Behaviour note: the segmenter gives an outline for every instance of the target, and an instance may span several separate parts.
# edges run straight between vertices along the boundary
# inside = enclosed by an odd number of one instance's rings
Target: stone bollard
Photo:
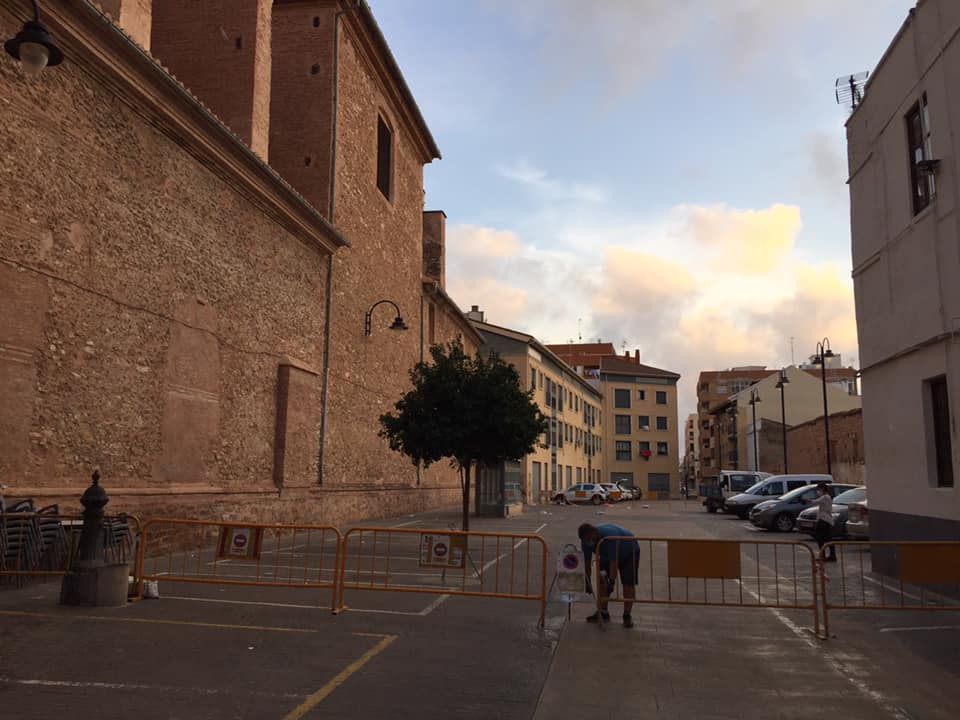
[[[80,501],[84,508],[83,521],[76,562],[64,576],[61,591],[60,603],[64,605],[85,606],[121,606],[127,602],[129,567],[127,563],[107,563],[105,557],[104,530],[103,526],[104,508],[109,501],[107,494],[99,483],[100,471],[94,471],[91,486],[86,489]]]

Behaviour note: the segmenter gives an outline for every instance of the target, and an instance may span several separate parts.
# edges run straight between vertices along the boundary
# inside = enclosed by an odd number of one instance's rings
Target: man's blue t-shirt
[[[639,553],[639,545],[636,540],[630,541],[621,540],[598,542],[600,557],[605,565],[614,562],[622,561]],[[596,527],[601,539],[613,537],[633,537],[633,533],[614,524],[604,524]],[[585,565],[589,568],[593,554],[596,548],[593,544],[582,541],[581,546],[584,556]]]

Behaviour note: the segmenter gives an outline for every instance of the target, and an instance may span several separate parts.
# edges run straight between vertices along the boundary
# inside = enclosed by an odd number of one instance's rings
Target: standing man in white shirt
[[[832,538],[834,519],[832,511],[832,498],[827,483],[821,482],[817,484],[818,496],[814,502],[817,509],[817,519],[814,536],[821,551],[825,544],[830,542]],[[829,549],[829,555],[824,560],[830,562],[836,562],[835,546],[831,545]]]

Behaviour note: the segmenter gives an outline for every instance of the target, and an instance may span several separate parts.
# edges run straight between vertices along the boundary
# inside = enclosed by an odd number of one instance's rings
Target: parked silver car
[[[850,489],[835,496],[833,502],[833,514],[834,520],[832,538],[845,538],[848,532],[847,527],[850,509],[857,504],[866,501],[866,487],[861,486]],[[814,506],[804,510],[797,516],[796,529],[813,536],[816,524],[817,510]]]
[[[789,532],[793,530],[797,516],[815,501],[817,494],[817,485],[807,485],[787,493],[779,498],[760,503],[751,510],[749,517],[751,524],[769,530],[783,532]],[[838,484],[834,483],[826,485],[830,494],[835,497],[844,492],[857,487],[849,484]]]
[[[854,503],[849,505],[846,526],[846,531],[848,539],[865,540],[869,539],[868,501],[865,499],[861,502]]]

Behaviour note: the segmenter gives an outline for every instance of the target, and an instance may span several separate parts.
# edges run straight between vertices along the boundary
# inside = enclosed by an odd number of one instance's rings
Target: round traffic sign
[[[575,570],[579,565],[579,559],[577,555],[571,553],[565,555],[562,560],[562,563],[565,569],[570,570]]]
[[[241,549],[245,547],[248,541],[248,537],[244,534],[235,534],[233,540],[233,544],[235,548]]]
[[[447,552],[447,546],[443,543],[437,543],[434,547],[434,555],[441,558],[446,556]]]

